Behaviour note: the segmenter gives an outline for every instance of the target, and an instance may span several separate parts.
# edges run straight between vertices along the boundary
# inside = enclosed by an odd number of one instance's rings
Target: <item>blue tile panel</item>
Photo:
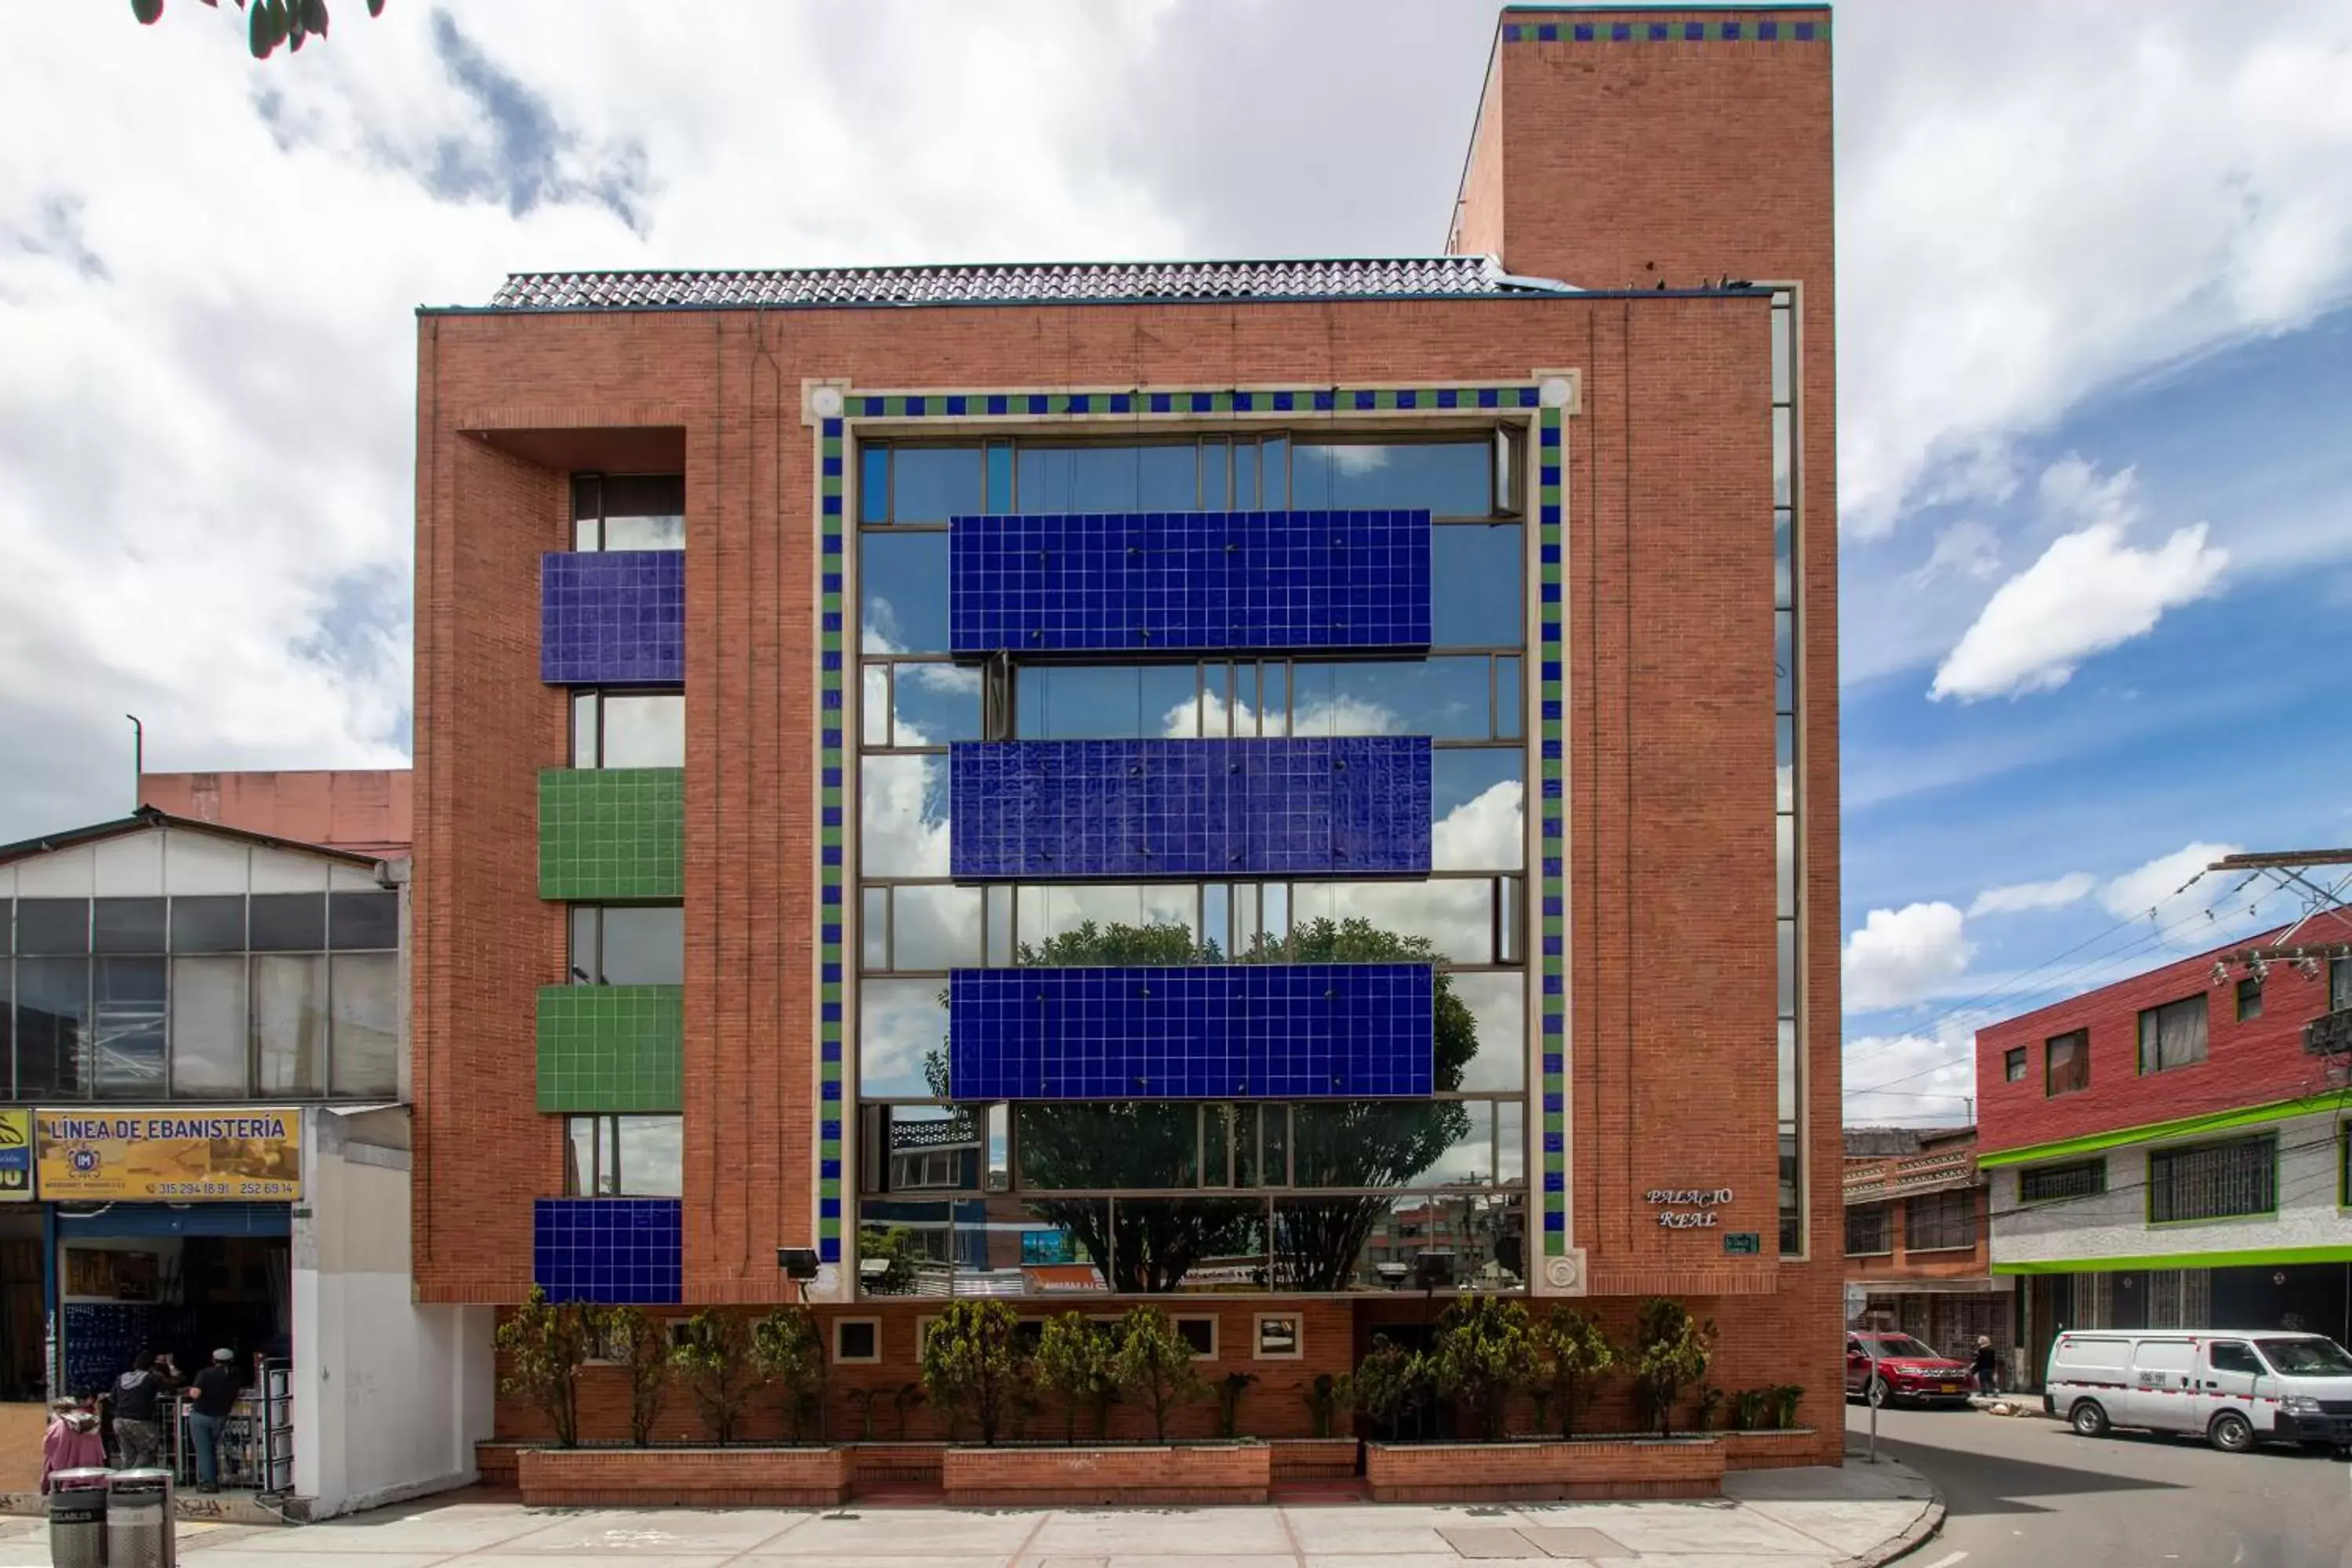
[[[679,684],[684,679],[684,552],[675,551],[551,552],[542,557],[541,679],[550,684]]]
[[[1330,510],[1110,513],[956,517],[950,521],[950,648],[959,655],[1317,650],[1426,648],[1431,639],[1430,514],[1423,510]]]
[[[960,882],[1024,879],[1147,879],[1304,874],[1375,876],[1425,875],[1431,865],[1432,753],[1428,737],[1376,736],[1315,739],[965,742],[950,747],[950,871]]]
[[[1426,1097],[1433,1092],[1433,971],[1429,965],[1365,963],[954,970],[950,989],[950,1083],[957,1100],[1286,1099]]]
[[[534,1215],[534,1281],[552,1302],[583,1301],[602,1304],[669,1305],[682,1300],[682,1207],[680,1200],[658,1198],[538,1199]]]

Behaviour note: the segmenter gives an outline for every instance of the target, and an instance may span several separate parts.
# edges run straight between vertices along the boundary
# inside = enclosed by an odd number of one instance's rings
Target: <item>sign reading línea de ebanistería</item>
[[[34,1113],[35,1155],[41,1197],[51,1200],[148,1200],[174,1202],[289,1200],[300,1197],[300,1112],[296,1109],[239,1109],[221,1111],[39,1110]]]
[[[34,1195],[31,1135],[31,1112],[24,1110],[0,1110],[0,1202],[30,1200]]]

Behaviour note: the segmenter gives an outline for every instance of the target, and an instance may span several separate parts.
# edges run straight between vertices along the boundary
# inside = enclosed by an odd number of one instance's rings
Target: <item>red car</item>
[[[1846,1358],[1846,1391],[1849,1397],[1865,1397],[1873,1404],[1902,1402],[1965,1404],[1973,1388],[1970,1370],[1967,1363],[1942,1356],[1914,1338],[1901,1333],[1849,1333]]]

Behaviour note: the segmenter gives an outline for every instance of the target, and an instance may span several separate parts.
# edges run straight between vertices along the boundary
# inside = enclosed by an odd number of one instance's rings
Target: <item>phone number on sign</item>
[[[290,1182],[258,1181],[236,1183],[155,1183],[150,1190],[156,1197],[257,1197],[291,1196],[296,1190],[296,1184]]]

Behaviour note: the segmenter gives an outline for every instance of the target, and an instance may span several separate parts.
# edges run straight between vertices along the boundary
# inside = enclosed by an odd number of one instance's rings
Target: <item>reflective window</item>
[[[672,1115],[569,1116],[566,1120],[565,1194],[572,1196],[642,1196],[670,1197],[682,1195],[682,1117]]]
[[[1447,526],[1433,531],[1431,561],[1433,645],[1441,647],[1521,647],[1525,640],[1523,529],[1516,523],[1486,526]]]
[[[954,742],[982,739],[982,671],[940,660],[923,661],[901,660],[887,666],[868,666],[864,729],[871,744],[907,748],[939,746]]]
[[[574,905],[571,912],[571,952],[569,977],[572,984],[623,985],[683,984],[683,905],[630,906]]]
[[[907,652],[944,655],[950,653],[949,593],[949,535],[943,531],[896,533],[868,531],[859,538],[862,651],[868,653]]]
[[[1266,1286],[1266,1205],[1262,1199],[1204,1197],[1117,1197],[1111,1201],[1111,1232],[1108,1242],[1111,1289],[1121,1293],[1154,1294],[1184,1291],[1264,1289]],[[1070,1227],[1082,1254],[1100,1258],[1101,1244],[1081,1222]],[[1188,1334],[1199,1354],[1209,1329],[1204,1320]],[[1179,1320],[1180,1332],[1189,1321]]]
[[[1505,749],[1450,749],[1434,752],[1432,763],[1433,811],[1432,868],[1437,870],[1521,870],[1525,858],[1523,809],[1526,753],[1519,748]]]
[[[949,869],[948,761],[941,755],[869,755],[861,759],[859,851],[862,872],[870,877],[945,877]]]
[[[1110,512],[1149,510],[1192,510],[1200,507],[1200,449],[1196,442],[1184,442],[1128,446],[1051,447],[1023,445],[1016,451],[1015,503],[1022,513]]]
[[[390,1096],[396,1093],[400,1005],[399,967],[396,955],[389,953],[343,953],[331,958],[331,1066],[329,1091],[337,1096]]]
[[[1014,889],[1015,931],[1022,963],[1051,965],[1187,963],[1202,962],[1198,884],[1080,884],[1065,886],[1031,884]]]
[[[1192,664],[1124,667],[1022,666],[1015,670],[1014,735],[1020,739],[1117,739],[1191,737],[1200,733],[1198,712],[1200,672]],[[1213,698],[1213,733],[1224,734],[1223,698]]]
[[[1483,434],[1466,439],[1423,442],[1300,442],[1292,453],[1291,505],[1297,508],[1425,509],[1437,517],[1482,518],[1493,514],[1493,454],[1491,438]]]
[[[932,447],[908,446],[886,448],[889,456],[889,517],[895,522],[945,522],[953,516],[976,514],[984,510],[983,458],[979,446]]]
[[[977,965],[982,962],[982,894],[979,888],[915,885],[892,889],[890,924],[893,951],[892,967],[902,970],[943,970],[961,965]]]
[[[1293,667],[1292,734],[1309,737],[1398,734],[1484,741],[1492,733],[1491,660],[1481,656],[1408,662],[1300,663]]]
[[[1438,1085],[1467,1090],[1518,1090],[1526,1086],[1528,1045],[1525,1009],[1525,981],[1518,972],[1457,973],[1444,977],[1445,995],[1441,996],[1438,1021]],[[1467,1040],[1463,1039],[1464,1019],[1446,1005],[1447,994],[1467,1014]]]
[[[615,476],[579,475],[573,480],[573,549],[587,551],[683,550],[685,482],[682,476]]]
[[[936,979],[865,981],[858,988],[859,1094],[866,1099],[922,1099],[945,1091],[948,1026],[945,981]]]
[[[1140,1101],[1019,1104],[1013,1108],[1019,1186],[1028,1191],[1188,1187],[1197,1182],[1200,1158],[1200,1115],[1192,1102]]]
[[[572,766],[579,768],[616,768],[682,767],[685,761],[685,699],[681,693],[583,690],[574,692]]]
[[[1272,1289],[1296,1291],[1405,1290],[1516,1288],[1522,1280],[1527,1249],[1526,1198],[1519,1193],[1460,1192],[1402,1196],[1328,1196],[1276,1199],[1272,1205]]]

